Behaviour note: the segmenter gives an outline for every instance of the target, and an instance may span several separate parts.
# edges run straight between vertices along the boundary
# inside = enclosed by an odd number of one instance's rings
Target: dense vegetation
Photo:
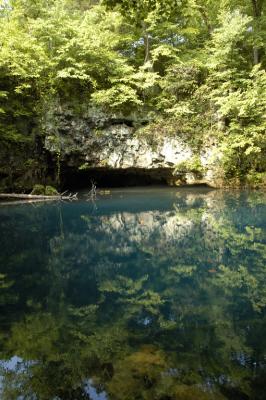
[[[259,182],[263,180],[266,167],[265,155],[266,143],[265,129],[266,125],[266,56],[265,52],[266,36],[266,2],[262,0],[163,0],[144,0],[137,2],[133,0],[5,0],[0,8],[0,118],[1,174],[11,180],[14,172],[14,162],[20,158],[22,162],[15,166],[25,172],[27,179],[34,174],[41,179],[46,167],[42,159],[45,132],[43,125],[51,108],[70,103],[77,114],[88,108],[99,109],[108,114],[115,113],[145,115],[150,122],[142,131],[143,135],[156,131],[163,135],[169,133],[183,137],[197,147],[210,138],[218,143],[223,153],[222,165],[226,178],[231,178],[235,182]]]

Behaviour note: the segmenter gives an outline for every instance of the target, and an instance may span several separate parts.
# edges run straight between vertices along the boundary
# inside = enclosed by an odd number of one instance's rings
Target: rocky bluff
[[[209,143],[202,146],[200,150],[196,150],[186,141],[176,135],[158,135],[156,131],[148,136],[142,133],[142,127],[148,122],[143,119],[113,115],[108,117],[104,114],[91,110],[78,116],[70,109],[57,108],[55,112],[49,113],[44,121],[45,140],[44,146],[56,164],[56,159],[60,165],[62,176],[66,183],[72,185],[78,182],[81,186],[83,181],[90,178],[99,180],[102,185],[135,185],[149,183],[163,183],[174,186],[204,184],[215,187],[222,186],[222,178],[219,166],[220,155],[215,143]]]

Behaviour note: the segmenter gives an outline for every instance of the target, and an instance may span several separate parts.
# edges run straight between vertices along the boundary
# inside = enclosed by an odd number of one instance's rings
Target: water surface
[[[99,196],[94,203],[85,199],[71,203],[46,203],[0,206],[0,398],[4,400],[80,400],[151,400],[266,399],[266,200],[264,192],[229,192],[202,190],[141,188],[128,190],[115,190]]]

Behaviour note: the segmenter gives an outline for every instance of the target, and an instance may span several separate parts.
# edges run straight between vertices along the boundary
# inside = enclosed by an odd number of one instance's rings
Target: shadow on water
[[[199,189],[152,188],[143,188],[107,190],[97,196],[95,202],[88,201],[85,193],[79,202],[70,203],[34,204],[0,207],[0,359],[0,393],[3,400],[23,399],[58,400],[90,399],[95,400],[202,400],[236,399],[265,400],[266,378],[266,285],[265,274],[266,242],[266,207],[265,194],[261,192],[228,192]]]

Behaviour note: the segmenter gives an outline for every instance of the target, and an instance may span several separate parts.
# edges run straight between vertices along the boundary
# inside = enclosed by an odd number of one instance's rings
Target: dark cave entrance
[[[146,169],[134,168],[120,169],[94,168],[83,170],[78,170],[74,168],[67,167],[62,170],[62,178],[63,176],[62,187],[63,190],[86,189],[90,189],[92,180],[99,188],[127,187],[140,186],[161,185],[168,186],[169,184],[169,179],[171,178],[173,169],[169,168]]]

